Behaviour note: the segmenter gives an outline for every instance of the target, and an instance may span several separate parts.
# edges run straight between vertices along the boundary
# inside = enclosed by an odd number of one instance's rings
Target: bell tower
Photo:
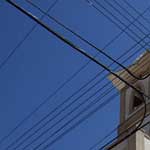
[[[143,100],[147,101],[146,102],[147,107],[146,116],[142,125],[143,125],[150,121],[150,100],[137,92],[117,78],[113,75],[109,75],[109,78],[117,89],[120,91],[120,124],[118,128],[118,134],[119,136],[117,140],[108,147],[106,148],[109,150],[150,150],[150,123],[145,126],[138,131],[137,132],[121,142],[118,141],[120,141],[135,129],[138,125],[143,116],[144,112],[144,105]],[[134,75],[138,77],[142,77],[142,78],[149,74],[150,74],[150,52],[148,50],[144,53],[131,65],[128,68]],[[119,71],[115,73],[117,74],[129,83],[133,85],[147,95],[150,96],[150,77],[145,78],[147,79],[142,80],[138,80],[129,74],[124,70]]]

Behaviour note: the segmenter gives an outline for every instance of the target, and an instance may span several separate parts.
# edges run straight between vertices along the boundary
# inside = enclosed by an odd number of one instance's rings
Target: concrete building
[[[121,143],[120,141],[134,130],[138,125],[138,124],[142,118],[144,113],[144,110],[143,99],[146,100],[147,106],[147,110],[146,114],[147,116],[144,121],[143,124],[144,124],[149,121],[150,121],[150,100],[137,92],[117,78],[113,75],[110,75],[109,78],[117,89],[120,91],[120,124],[118,128],[118,135],[120,135],[118,139],[113,143],[109,146],[106,148],[109,150],[150,150],[150,124],[149,124],[141,129],[125,140],[124,139]],[[129,70],[137,76],[139,77],[143,77],[150,73],[150,52],[146,51],[145,53],[138,58],[135,62],[135,63],[128,67]],[[147,78],[143,80],[138,80],[133,77],[124,70],[121,70],[117,72],[116,73],[129,83],[133,85],[137,88],[143,91],[146,95],[150,96],[150,77]]]

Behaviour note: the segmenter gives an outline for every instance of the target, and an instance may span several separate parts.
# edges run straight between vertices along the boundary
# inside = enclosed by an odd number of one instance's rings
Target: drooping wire
[[[122,24],[125,26],[127,26],[125,24],[114,15],[102,5],[100,4],[101,3],[96,0],[94,0],[96,3],[97,4],[102,8],[105,10],[112,16]],[[108,16],[104,13],[103,14],[102,10],[98,9],[92,2],[91,5],[92,6],[107,18],[113,23],[120,29],[122,30],[122,28],[116,23]],[[137,79],[139,80],[143,80],[150,76],[150,74],[146,75],[145,77]],[[130,36],[126,31],[125,33],[134,40],[137,41],[135,39]],[[131,32],[137,36],[137,35],[134,31],[130,29]],[[150,7],[148,7],[144,12],[144,13],[149,10]],[[137,77],[134,75],[135,76],[131,75],[135,78]],[[141,30],[138,26],[138,29],[140,29],[140,32]],[[140,44],[142,47],[144,46]],[[144,42],[145,44],[145,41]],[[149,43],[148,44],[149,46]],[[123,66],[122,67],[123,69]]]
[[[78,74],[91,62],[90,59],[87,63],[80,68],[68,79],[62,84],[49,96],[40,104],[27,116],[19,123],[18,123],[16,127],[10,131],[7,135],[0,140],[0,144],[5,140],[12,134],[27,120],[36,112],[49,100],[59,92],[60,90],[61,89],[76,76],[78,75],[76,74]],[[103,49],[104,49],[109,46],[123,34],[126,29],[128,29],[128,26],[126,27],[118,34],[109,42],[107,43]],[[95,58],[97,55],[96,53]],[[140,17],[142,15],[141,13]],[[143,13],[144,15],[144,12]]]
[[[76,36],[83,41],[95,49],[109,59],[115,63],[120,66],[125,70],[132,76],[136,79],[139,80],[143,80],[147,78],[149,75],[150,77],[150,74],[142,78],[140,77],[135,76],[132,72],[123,65],[114,59],[109,55],[101,49],[96,46],[92,43],[77,33],[72,30],[68,27],[63,24],[59,21],[53,17],[52,17],[45,12],[39,7],[35,4],[29,0],[24,0],[39,10],[44,14],[57,23],[63,27],[67,30],[74,34]],[[130,22],[131,26],[133,23],[134,22]]]
[[[40,129],[44,128],[44,126],[45,126],[49,123],[51,123],[49,122],[53,120],[52,119],[56,118],[59,114],[68,107],[68,105],[64,108],[63,109],[63,110],[59,111],[58,115],[52,116],[54,117],[49,120],[35,131],[33,132],[35,133],[33,133],[28,136],[21,142],[15,147],[15,149],[25,142],[27,140],[37,133]],[[24,132],[26,133],[17,138],[18,139],[14,141],[16,142],[14,142],[5,149],[7,149],[11,147],[12,146],[22,138],[24,137],[22,136],[26,136],[24,135],[30,131],[32,130],[27,130],[27,132]],[[110,84],[110,82],[107,83],[109,84],[106,84],[98,90],[95,94],[99,91],[102,90],[102,89]],[[74,100],[70,105],[69,103],[69,106],[78,100],[80,100],[78,99],[82,97],[78,97],[78,98]],[[43,118],[46,119],[50,114],[51,116],[51,112],[49,113],[47,114],[49,115],[45,115],[47,116]],[[130,57],[132,57],[132,55],[129,57],[127,59],[123,61],[123,63],[127,60],[131,58]],[[89,99],[89,98],[83,101],[85,102],[83,104],[87,102]],[[70,115],[70,114],[69,112],[66,116],[65,114],[66,117]],[[81,104],[77,107],[77,108],[81,107]],[[34,129],[32,128],[36,126],[34,126],[30,129]],[[57,122],[60,123],[60,120]],[[42,120],[40,122],[44,120],[42,118]],[[145,64],[146,65],[145,63],[143,66],[143,68]],[[109,91],[105,92],[108,93],[108,92]],[[91,95],[90,99],[92,97]],[[138,49],[137,52],[139,51]],[[81,96],[83,96],[82,94]],[[37,123],[36,124],[37,126]]]
[[[67,39],[61,35],[56,32],[48,26],[42,22],[37,18],[26,11],[15,3],[10,0],[6,0],[7,2],[13,6],[26,15],[30,18],[35,21],[39,24],[49,32],[51,33],[59,39],[71,47],[75,50],[80,53],[84,56],[90,59],[98,65],[105,69],[106,70],[120,80],[137,92],[141,94],[147,98],[150,99],[149,96],[148,96],[144,93],[135,87],[131,84],[129,83],[121,77],[112,71],[106,66],[98,61],[92,56],[88,54],[83,50]],[[141,122],[137,127],[132,133],[137,131],[140,127],[144,120],[146,113],[146,103],[144,99],[144,113],[143,118]],[[50,145],[49,144],[47,145],[46,146],[46,147]],[[125,137],[131,136],[129,135]]]
[[[137,92],[141,94],[147,98],[149,99],[149,96],[148,96],[144,93],[135,87],[131,84],[129,83],[121,77],[112,71],[106,66],[98,61],[92,56],[91,56],[88,54],[83,50],[67,39],[61,35],[56,32],[48,26],[42,22],[37,18],[26,11],[15,3],[10,0],[6,0],[7,2],[13,6],[26,15],[30,18],[38,23],[49,32],[56,36],[59,39],[71,47],[75,50],[80,53],[84,56],[90,59],[98,65],[102,67],[117,78],[123,82],[128,86],[130,87]],[[141,122],[133,132],[136,132],[143,122],[144,118],[145,118],[146,110],[146,103],[144,99],[144,113],[143,118]]]
[[[45,101],[40,104],[36,109],[33,110],[35,111],[33,111],[16,126],[10,133],[0,140],[0,144],[6,139],[13,133],[14,133],[14,130],[15,132],[18,128],[20,126],[29,118],[37,111],[38,111],[40,107],[44,105],[47,101],[55,95],[56,95],[57,92],[61,89],[70,81],[80,72],[88,65],[90,61],[89,61],[76,72],[65,82],[57,89],[56,88],[56,92],[55,90],[54,93],[49,96],[49,97],[45,99]],[[114,39],[110,41],[107,45],[108,46],[118,38],[123,32],[123,31],[119,33]],[[29,34],[27,34],[23,41],[19,44],[18,45],[15,49],[17,49],[23,42],[30,34],[30,31]],[[14,53],[11,53],[11,54],[8,59],[6,60],[4,64],[7,62],[7,61]],[[32,28],[31,32],[33,30]]]
[[[14,145],[15,143],[19,141],[28,133],[34,128],[50,116],[59,109],[65,104],[69,102],[71,98],[77,94],[81,90],[86,86],[89,85],[89,82],[88,82],[80,88],[78,89],[80,90],[78,90],[66,99],[54,109],[51,111],[35,124],[30,128],[26,131],[20,136],[11,144],[5,149],[7,149]],[[101,81],[105,79],[105,75],[103,78],[97,81],[97,83],[96,83],[88,89],[82,94],[75,99],[74,102],[70,103],[72,104],[74,103],[87,93],[89,91],[93,88],[98,84],[100,84]],[[128,53],[133,49],[135,48],[135,46],[139,43],[135,44],[129,49],[125,51],[126,52],[122,54],[117,60],[118,60],[124,56]],[[129,57],[122,62],[123,63],[130,59],[132,57],[137,53],[141,51],[143,49],[141,48],[138,49]],[[99,72],[91,81],[90,79],[90,83],[92,81],[100,75],[103,71]],[[32,134],[25,139],[28,139],[33,135],[35,134]],[[45,125],[51,121],[53,120],[51,119],[49,119],[51,120],[46,123],[45,124]],[[33,133],[36,133],[41,127],[38,129]],[[65,108],[65,109],[62,110],[64,110],[68,107],[68,104]],[[109,66],[109,67],[114,64],[112,63]],[[52,118],[58,117],[57,116],[56,114],[55,117]],[[104,85],[101,89],[105,87]],[[118,69],[118,67],[114,68],[117,69]],[[140,39],[143,40],[145,39]],[[109,82],[108,85],[110,84]],[[139,42],[141,42],[140,40]],[[18,145],[20,145],[19,143]],[[69,105],[70,107],[70,104]]]
[[[11,52],[7,57],[0,65],[0,69],[2,69],[3,66],[4,68],[4,66],[8,61],[15,53],[17,50],[25,41],[31,34],[35,29],[37,26],[37,24],[35,24],[31,29],[25,36],[17,45]],[[26,117],[20,122],[18,123],[16,127],[11,130],[8,134],[1,139],[0,140],[0,145],[11,135],[23,124],[24,124],[25,121],[33,115],[33,113],[34,113],[38,110],[39,110],[40,107],[45,104],[47,100],[46,100],[42,103],[33,111]],[[59,0],[55,0],[55,2],[48,8],[47,12],[50,12],[48,11],[52,10]],[[40,17],[41,21],[43,19],[45,15],[44,15]]]
[[[52,121],[55,118],[63,112],[61,111],[64,111],[70,106],[73,104],[83,96],[89,91],[93,88],[103,80],[105,79],[105,75],[103,78],[98,81],[94,85],[87,89],[84,93],[79,96],[72,102],[60,111],[58,112],[60,113],[56,113],[58,114],[54,116],[43,125],[36,130],[33,134],[31,134],[28,136],[21,142],[15,147],[18,147],[19,146],[28,139],[32,137],[35,134],[42,128]],[[22,139],[20,138],[22,138],[34,128],[50,116],[56,111],[61,108],[64,104],[68,103],[72,97],[73,96],[78,92],[78,89],[77,92],[76,92],[72,95],[70,96],[66,99],[59,105],[54,109],[51,111],[44,117],[34,125],[32,125],[34,126],[30,128],[20,136],[11,144],[5,149],[7,149],[11,147],[16,143]],[[135,51],[137,52],[135,52],[129,57],[122,62],[123,63],[130,59],[132,57],[141,50],[143,49],[141,48],[140,48]],[[112,83],[109,82],[107,83],[102,87],[97,91],[100,91],[101,90],[110,84]],[[121,57],[118,58],[118,59],[125,55],[129,52],[130,49],[131,51],[133,47],[131,47],[128,51],[125,52],[127,53],[122,54]],[[94,95],[93,93],[93,96],[97,93],[96,91]],[[92,97],[91,95],[88,100]],[[113,63],[109,65],[110,67]],[[67,117],[70,113],[66,115]],[[114,68],[116,69],[119,67]],[[107,73],[106,77],[108,75]],[[87,100],[84,101],[87,102]],[[146,65],[145,63],[144,65]],[[80,105],[79,106],[80,108]]]

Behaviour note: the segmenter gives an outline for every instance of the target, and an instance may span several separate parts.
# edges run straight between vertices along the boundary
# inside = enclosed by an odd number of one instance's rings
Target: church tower
[[[147,108],[146,117],[142,125],[143,125],[150,121],[150,100],[137,92],[130,87],[126,85],[121,81],[113,75],[110,75],[109,78],[117,89],[120,91],[120,124],[118,128],[118,135],[120,135],[116,141],[107,147],[107,150],[150,150],[150,123],[145,126],[135,133],[128,138],[119,143],[119,141],[125,137],[131,132],[138,126],[138,124],[142,118],[144,113],[144,107],[143,100],[145,100],[147,105]],[[148,51],[147,51],[137,59],[134,64],[130,65],[128,68],[135,76],[139,77],[143,77],[149,74],[150,74],[150,52]],[[150,77],[147,78],[143,80],[138,80],[133,77],[124,70],[121,70],[117,72],[116,73],[129,83],[133,85],[137,88],[142,91],[147,95],[150,96]]]

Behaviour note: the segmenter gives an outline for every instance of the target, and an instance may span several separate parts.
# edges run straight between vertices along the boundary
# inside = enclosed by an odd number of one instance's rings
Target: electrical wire
[[[101,10],[98,8],[92,3],[92,5],[91,6],[96,9],[99,13],[103,14],[106,18],[114,24],[121,30],[122,30],[122,27],[107,15]],[[94,0],[98,6],[99,6],[106,11],[114,18],[123,25],[126,26],[122,21],[118,19],[115,15],[103,6],[96,0]],[[127,32],[125,32],[130,38],[136,42],[138,41],[131,35]],[[136,33],[131,29],[129,28],[128,30],[132,32],[134,35],[140,39],[140,37],[136,34],[138,33]],[[145,11],[146,11],[149,9],[147,8]],[[141,44],[139,45],[143,47]]]
[[[136,91],[149,99],[149,97],[143,93],[143,92],[136,88],[131,84],[127,82],[127,81],[123,79],[118,75],[110,70],[108,67],[101,63],[96,60],[91,56],[89,55],[84,51],[80,48],[75,45],[70,41],[65,38],[53,30],[45,24],[40,21],[40,20],[29,13],[25,11],[25,10],[9,0],[5,0],[8,2],[12,5],[14,6],[22,12],[28,16],[33,20],[40,24],[42,26],[48,31],[50,32],[58,38],[70,46],[75,50],[79,52],[83,55],[95,62],[95,63],[99,65],[109,72],[122,81],[127,85],[129,86]],[[143,117],[143,119],[136,129],[133,131],[137,130],[138,130],[138,129],[141,125],[142,124],[145,117],[146,111],[147,110],[145,109]],[[146,103],[144,100],[144,105],[146,109],[146,104]]]
[[[108,5],[115,10],[118,14],[124,18],[130,23],[131,22],[129,18],[125,15],[117,8],[110,2],[108,0],[104,0],[105,2],[106,4],[107,2],[107,6]],[[135,24],[134,23],[134,27],[136,27],[141,33],[145,35],[146,34],[140,27]],[[143,24],[142,25],[145,27]],[[137,20],[137,22],[138,22],[138,21]]]
[[[36,112],[50,99],[57,94],[60,90],[61,89],[76,76],[78,75],[76,74],[78,74],[91,62],[90,59],[87,63],[80,68],[69,78],[62,84],[50,95],[38,106],[27,116],[19,123],[18,122],[17,126],[13,129],[5,136],[0,140],[0,144],[3,144],[1,143],[5,140],[19,128],[23,123],[27,120]],[[128,27],[126,27],[109,42],[105,45],[103,49],[104,49],[109,46],[116,40],[121,36]],[[18,45],[15,49],[17,49],[23,42],[19,44]],[[26,36],[27,37],[23,39],[25,40],[30,34]],[[13,55],[13,52],[9,57]],[[98,53],[94,56],[96,57]],[[57,3],[52,4],[54,5]],[[5,64],[7,62],[6,60]]]
[[[20,138],[19,137],[19,139],[20,139]]]
[[[94,147],[96,147],[101,143],[107,139],[109,136],[110,138],[110,134],[111,135],[119,129],[117,128],[120,128],[124,123],[124,122],[120,124],[111,131],[105,136],[102,138],[96,143],[87,150],[92,150],[96,148]],[[137,121],[132,124],[134,125],[132,125],[126,129],[124,130],[120,133],[119,134],[117,137],[118,138],[114,137],[117,139],[119,138],[131,129],[133,129],[131,128],[135,126],[135,125],[141,121],[141,120],[142,119],[138,120]],[[150,115],[149,113],[148,115],[146,115],[145,119]],[[137,115],[135,114],[131,115],[133,116]]]
[[[31,29],[25,36],[17,45],[11,52],[7,57],[0,65],[0,69],[2,69],[3,66],[4,68],[4,66],[13,55],[14,55],[17,50],[25,41],[31,34],[35,29],[37,26],[37,24],[35,24]],[[26,117],[20,122],[18,123],[16,127],[11,130],[8,134],[1,139],[0,140],[0,145],[11,135],[22,125],[25,121],[33,115],[33,113],[34,113],[38,110],[40,110],[38,109],[48,101],[46,100],[42,103],[33,111]],[[56,0],[48,9],[46,12],[48,12],[53,9],[56,4],[59,0]],[[43,15],[42,17],[41,15],[41,20],[43,19],[45,15]]]
[[[6,65],[6,64],[11,57],[13,56],[16,51],[24,42],[29,36],[37,26],[36,23],[31,29],[24,37],[16,46],[5,59],[0,65],[0,69],[2,69],[3,66]],[[53,8],[59,0],[55,0],[55,2],[50,6],[46,12],[47,14],[52,8],[53,10]],[[41,18],[41,20],[42,20],[45,15],[44,14]]]
[[[71,48],[75,50],[84,56],[92,60],[96,64],[100,66],[106,70],[117,78],[119,79],[127,85],[129,86],[137,92],[138,92],[144,96],[148,98],[150,97],[148,96],[142,92],[138,89],[134,87],[134,86],[123,79],[118,75],[112,71],[105,65],[99,62],[92,56],[86,53],[87,52],[77,46],[69,40],[68,39],[64,37],[60,34],[55,31],[46,24],[41,21],[36,17],[34,16],[30,13],[25,10],[14,2],[13,2],[10,0],[4,0],[6,1],[10,4],[16,8],[24,14],[26,15],[33,20],[39,24],[45,29],[59,39],[63,42],[67,44],[68,46],[73,47]]]
[[[99,104],[94,110],[90,112],[78,121],[73,125],[67,129],[67,130],[62,133],[57,137],[46,145],[45,144],[44,148],[41,148],[43,149],[41,150],[46,149],[56,142],[57,140],[61,140],[59,139],[61,138],[69,132],[80,124],[91,116],[96,112],[109,103],[115,98],[116,98],[117,95],[118,97],[118,93],[114,93],[116,94],[111,95],[111,97],[105,101],[104,102],[104,103]],[[43,141],[34,148],[32,149],[35,150],[36,150],[42,145],[46,142],[52,137],[58,133],[64,128],[71,122],[75,119],[74,118],[77,118],[78,117],[77,115],[83,114],[84,111],[88,109],[88,107],[85,108],[87,109],[85,109],[76,115],[74,115],[76,116],[67,122],[60,128],[54,132],[54,133],[49,136]],[[94,103],[96,103],[95,101]]]
[[[113,148],[117,145],[120,144],[120,143],[128,138],[141,129],[150,124],[150,121],[147,122],[140,127],[139,128],[137,131],[135,130],[132,132],[127,136],[123,138],[113,145],[110,147]],[[118,136],[116,137],[103,146],[98,149],[98,150],[102,150],[112,143],[113,141],[118,139],[120,137]]]
[[[53,30],[37,18],[26,11],[15,3],[10,0],[6,0],[7,2],[19,10],[30,18],[35,21],[39,24],[49,32],[51,33],[59,39],[71,47],[75,50],[80,53],[84,56],[85,56],[90,59],[98,65],[100,66],[116,77],[126,84],[127,85],[133,89],[137,92],[141,94],[147,98],[149,99],[149,96],[148,96],[144,93],[138,89],[133,86],[133,85],[129,83],[125,80],[120,77],[120,76],[113,72],[106,66],[98,61],[93,57],[86,53],[85,51],[78,47],[70,41],[64,37]],[[146,110],[145,108],[143,118],[141,122],[138,126],[134,131],[135,132],[137,131],[143,122],[144,118],[145,118]],[[146,109],[146,103],[144,100],[144,105]]]
[[[21,145],[27,140],[37,133],[37,132],[43,128],[54,119],[59,116],[62,112],[63,111],[67,109],[67,107],[68,107],[74,103],[82,97],[79,97],[75,99],[72,103],[68,105],[64,108],[62,108],[64,109],[58,112],[60,113],[56,113],[58,114],[52,117],[54,118],[52,118],[45,123],[35,131],[33,131],[35,132],[29,135],[21,142],[13,149],[15,149],[19,147]],[[16,142],[17,142],[24,136],[26,135],[24,134],[20,136],[19,136],[16,141],[14,142],[6,148],[6,150],[13,146]],[[78,105],[77,108],[78,109],[80,107],[82,107],[80,106],[86,103],[86,102],[90,100],[91,97],[92,99],[92,97],[91,95],[88,99],[84,100],[84,101],[83,103]],[[101,90],[105,87],[109,85],[111,83],[109,82],[102,87],[96,92],[93,94],[93,96],[96,95],[97,92]],[[63,116],[64,120],[66,116],[67,117],[72,113],[70,112],[66,115],[65,116],[64,118]],[[44,117],[45,120],[48,116],[49,115],[51,115],[51,111],[50,114],[49,112],[47,116],[46,114],[46,118]],[[124,61],[124,62],[130,58],[131,56],[132,58],[132,55],[125,60]],[[61,122],[62,120],[62,119],[58,121],[57,124]],[[142,68],[141,66],[141,68],[137,68],[136,70],[138,70]],[[29,131],[24,133],[27,133],[32,130],[26,130]],[[34,129],[32,128],[37,126],[34,126],[30,129]],[[143,64],[143,68],[144,66],[145,65],[147,64]],[[107,90],[106,93],[109,93]],[[42,118],[42,120],[40,122],[44,120]],[[47,132],[46,130],[45,134]],[[76,110],[75,108],[74,111]],[[38,125],[37,123],[36,125]],[[53,126],[54,128],[54,125]]]
[[[131,127],[135,127],[136,124],[140,121],[142,121],[140,120],[136,122],[132,125],[132,126],[128,128],[124,131],[122,132],[116,137],[111,140],[106,144],[98,149],[98,150],[102,150],[116,140],[121,137],[124,133],[129,132],[127,131],[133,128]],[[147,123],[143,124],[139,129],[139,130],[143,128],[145,125],[146,124],[147,126]],[[110,148],[112,148],[116,146],[118,144],[122,142],[120,142],[118,143],[114,146]],[[146,116],[145,118],[149,116],[150,115]],[[88,150],[92,150],[94,147],[91,149]],[[130,137],[132,135],[131,133]],[[150,121],[149,120],[149,122],[150,122]],[[134,131],[134,133],[135,133],[135,132]],[[108,134],[108,136],[109,136],[109,135]],[[107,136],[106,137],[107,139]],[[125,140],[125,139],[124,138],[124,140]]]
[[[66,131],[58,137],[48,144],[43,148],[41,150],[47,149],[49,147],[59,139],[63,136],[65,135],[63,134],[65,134],[74,128],[75,128],[76,125],[74,125],[71,127]],[[37,146],[35,146],[37,147],[32,150],[37,150],[39,146],[42,146],[40,145],[44,143],[42,143],[40,144]],[[51,136],[50,136],[45,140],[48,141]],[[55,133],[59,131],[61,130],[57,130]],[[142,117],[141,122],[143,119]],[[84,120],[83,118],[82,122]],[[113,96],[112,97],[113,99]],[[111,98],[111,97],[110,96],[110,98]],[[78,123],[77,122],[77,124],[78,124]]]
[[[80,89],[79,90],[66,99],[59,105],[54,109],[51,111],[40,120],[34,125],[26,131],[20,136],[11,144],[6,148],[6,150],[11,147],[16,143],[19,141],[28,133],[34,128],[37,126],[46,119],[50,116],[56,111],[61,108],[64,104],[69,102],[69,101]],[[103,80],[104,80],[106,76],[108,76],[108,74],[101,79],[98,81],[92,86],[88,89],[82,94],[76,98],[76,99],[60,111],[58,111],[60,112],[56,114],[58,115],[53,116],[53,119],[52,118],[39,128],[32,134],[31,134],[28,136],[17,146],[16,147],[20,146],[23,142],[30,138],[35,134],[42,128],[52,121],[52,120],[62,113],[62,110],[64,111],[69,107],[83,96],[89,91]],[[139,49],[138,49],[129,57],[125,59],[122,63],[126,62],[128,60],[132,57],[138,52],[142,50],[140,47]],[[103,90],[102,89],[112,83],[109,82],[106,84],[97,91]],[[94,96],[97,92],[96,92],[92,95]],[[117,69],[118,69],[118,67],[114,68]],[[124,56],[124,55],[125,54],[121,55]],[[87,102],[87,100],[84,101]],[[110,66],[112,65],[111,63]],[[144,65],[146,65],[145,63]],[[141,69],[140,67],[139,69]],[[80,105],[79,106],[80,108]]]
[[[102,50],[86,39],[77,33],[72,30],[68,27],[63,24],[59,21],[53,17],[52,17],[45,12],[39,7],[35,4],[29,0],[24,0],[39,10],[44,14],[57,23],[72,33],[80,39],[95,49],[109,59],[120,66],[125,70],[132,76],[136,79],[139,80],[143,80],[150,76],[150,74],[146,76],[143,78],[138,77],[136,76],[128,69],[123,65],[114,59]],[[133,23],[134,22],[130,22],[131,26]]]
[[[20,141],[22,137],[23,137],[28,133],[34,128],[37,126],[46,119],[50,116],[56,111],[61,108],[64,104],[68,103],[70,99],[78,93],[82,89],[90,83],[88,82],[84,85],[78,90],[66,99],[59,105],[54,109],[51,111],[35,124],[30,128],[26,131],[20,136],[11,144],[5,149],[7,149],[13,146],[16,142]],[[105,76],[101,79],[82,94],[74,100],[75,101],[70,104],[72,104],[76,102],[77,100],[83,96],[94,87],[105,79]],[[140,48],[137,50],[129,57],[122,62],[123,63],[130,59],[132,57],[137,53],[141,51],[143,49],[141,48]],[[136,45],[134,45],[119,57],[118,60],[125,55],[134,48],[135,48]],[[96,76],[96,78],[104,71],[102,71],[96,75],[93,79],[95,79]],[[28,139],[32,136],[31,135],[35,135],[33,134],[32,134],[26,138],[27,139]],[[69,106],[71,105],[67,105],[64,110]],[[112,62],[109,66],[113,65],[113,64]],[[58,116],[54,115],[56,116],[52,118],[54,118]],[[114,68],[117,69],[118,69],[118,67]],[[103,87],[101,89],[105,87],[103,85]],[[52,121],[52,119],[49,120]],[[38,128],[37,131],[39,130]]]
[[[115,132],[116,132],[118,128],[117,127],[115,128],[110,132],[102,138],[96,143],[87,150],[92,150],[101,143],[109,137]]]
[[[128,6],[138,14],[140,14],[140,12],[134,7],[129,3],[128,3],[129,2],[125,0],[123,1],[126,5],[127,3],[127,6]],[[149,19],[148,19],[143,16],[142,17],[149,25],[150,23]]]
[[[67,80],[59,87],[49,96],[43,101],[45,102],[43,102],[37,107],[26,117],[13,129],[4,137],[0,140],[0,144],[5,140],[19,128],[24,122],[28,119],[37,111],[50,99],[55,95],[57,94],[60,89],[61,89],[69,82],[79,73],[89,64],[90,60],[78,70]],[[116,34],[118,35],[114,37],[111,41],[107,43],[103,49],[104,49],[110,45],[117,39],[121,36],[128,27],[124,28],[119,34]],[[17,48],[20,46],[16,47]],[[96,54],[95,56],[97,56]]]
[[[131,18],[135,19],[135,17],[123,7],[120,3],[115,0],[113,2],[117,5],[125,12],[127,13],[125,14],[128,14]],[[138,24],[142,26],[140,27],[143,27],[146,31],[150,32],[149,28],[148,28],[142,23],[138,20],[137,19],[137,23],[140,23]],[[140,17],[143,18],[143,15]],[[139,16],[139,13],[138,14]],[[150,25],[150,22],[149,23]]]

